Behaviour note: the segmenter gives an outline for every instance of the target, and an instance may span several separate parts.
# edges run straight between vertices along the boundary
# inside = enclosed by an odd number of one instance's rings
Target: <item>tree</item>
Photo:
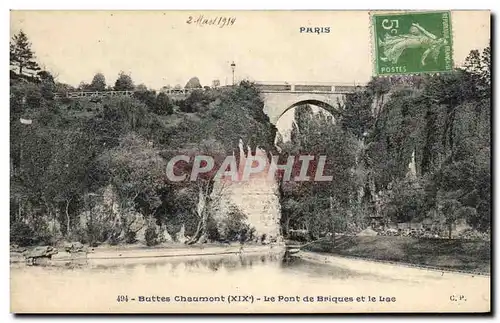
[[[23,75],[23,69],[32,71],[33,72],[40,70],[39,64],[35,61],[35,57],[34,53],[31,49],[31,44],[28,39],[27,35],[21,30],[18,34],[14,35],[10,43],[10,64],[18,68],[19,70],[19,75]]]
[[[166,189],[165,176],[166,163],[159,154],[143,137],[131,132],[120,140],[120,145],[101,154],[98,158],[99,169],[104,176],[106,182],[111,185],[115,189],[118,196],[118,204],[121,210],[133,209],[143,215],[149,222],[153,221],[162,203],[161,197],[162,191]],[[125,224],[132,224],[134,219],[128,219],[126,213],[123,213],[121,221]],[[116,237],[123,230],[128,231],[126,226],[117,228]]]
[[[90,165],[96,153],[94,142],[95,137],[88,132],[79,130],[82,126],[82,120],[66,118],[62,113],[55,113],[44,104],[29,112],[30,116],[37,121],[36,125],[23,125],[17,127],[12,125],[11,134],[16,144],[11,146],[13,165],[15,170],[12,182],[17,191],[16,202],[17,220],[27,223],[34,229],[36,240],[45,241],[60,237],[59,232],[69,234],[76,232],[72,230],[79,222],[74,220],[78,210],[81,206],[84,193],[90,186],[92,173],[90,169]],[[50,222],[53,227],[60,222],[62,230],[45,230]]]
[[[106,87],[106,84],[105,77],[102,73],[99,73],[95,74],[90,85],[91,90],[96,91],[105,91]]]
[[[40,81],[40,90],[42,95],[45,99],[49,100],[53,99],[54,95],[54,92],[56,92],[56,86],[53,75],[49,72],[44,70],[37,73],[37,75]]]
[[[92,89],[91,85],[83,81],[82,81],[77,88],[77,90],[82,91],[92,91]]]
[[[126,97],[119,97],[111,101],[103,107],[102,116],[107,125],[108,126],[103,128],[112,127],[108,130],[116,132],[116,134],[122,135],[132,131],[136,131],[148,127],[151,115],[148,114],[147,107],[141,102],[134,98]],[[107,134],[108,137],[111,134]]]
[[[200,81],[197,77],[193,77],[187,82],[185,88],[188,89],[202,88]]]
[[[31,83],[29,83],[24,87],[26,102],[26,106],[31,109],[38,109],[42,105],[43,99],[42,92],[40,88],[40,87],[35,84]]]
[[[313,239],[322,236],[329,227],[331,232],[345,229],[347,211],[350,206],[350,201],[355,191],[355,177],[352,170],[355,165],[355,157],[356,149],[354,136],[350,133],[345,131],[338,125],[333,124],[324,112],[315,113],[310,106],[306,105],[295,109],[295,123],[293,124],[289,142],[285,142],[281,147],[281,164],[285,163],[289,156],[295,156],[294,168],[292,172],[292,178],[300,173],[301,163],[296,156],[309,155],[315,156],[308,166],[308,176],[314,178],[319,155],[327,156],[323,174],[333,176],[333,182],[325,181],[312,182],[308,181],[298,182],[281,180],[282,200],[284,218],[282,221],[285,231],[289,231],[291,226],[306,228]]]
[[[71,210],[75,210],[76,206],[81,202],[81,197],[88,188],[89,184],[89,170],[95,154],[96,150],[93,137],[84,132],[68,132],[60,131],[52,136],[53,145],[52,158],[49,165],[45,170],[44,176],[41,179],[45,185],[43,193],[48,205],[60,211],[59,214],[64,214],[65,218],[66,235],[69,239],[72,232],[72,223]]]
[[[158,234],[154,225],[150,225],[153,223],[151,221],[151,224],[146,228],[145,235],[146,245],[149,246],[153,246],[158,244],[159,243],[158,238]]]
[[[294,222],[299,223],[301,217],[308,213],[304,212],[307,210],[307,201],[303,200],[299,200],[299,198],[291,196],[285,196],[284,197],[282,193],[281,209],[281,222],[283,230],[284,235],[288,237],[290,233],[290,229]]]
[[[193,90],[189,96],[184,102],[184,104],[182,107],[182,111],[190,113],[197,112],[207,108],[211,100],[210,98],[204,91],[200,90]]]
[[[214,166],[213,170],[206,173],[199,174],[194,181],[190,180],[177,183],[178,188],[192,192],[185,197],[184,203],[191,205],[191,211],[196,218],[198,223],[195,231],[191,238],[187,243],[189,244],[206,242],[209,238],[209,224],[213,217],[214,213],[218,211],[219,204],[224,188],[224,184],[216,185],[215,175],[217,170],[222,163],[226,156],[224,147],[222,143],[212,139],[207,139],[198,143],[194,142],[188,142],[181,145],[180,150],[167,151],[165,157],[168,159],[176,155],[185,155],[190,157],[190,160],[194,162],[195,157],[203,155],[212,157],[214,161]],[[193,166],[192,162],[188,163],[180,163],[175,165],[174,174],[184,174],[189,175]]]
[[[491,98],[491,50],[490,45],[484,49],[482,53],[477,50],[472,50],[469,54],[465,61],[464,66],[465,71],[471,74],[472,78],[468,85],[472,85],[474,89],[476,89],[483,98]]]
[[[126,74],[122,71],[123,72],[120,72],[118,77],[115,83],[114,89],[117,91],[133,91],[135,87],[132,79],[131,76]]]
[[[389,220],[396,223],[415,221],[421,221],[426,213],[424,202],[425,202],[425,191],[421,188],[425,185],[420,185],[410,180],[396,180],[392,186],[391,197],[389,201],[382,206],[383,212]]]
[[[229,211],[227,216],[223,219],[222,232],[220,233],[223,238],[229,241],[240,241],[244,242],[251,237],[246,236],[251,232],[250,226],[246,223],[247,215],[240,210],[236,205],[232,204],[229,207]],[[220,232],[216,232],[216,234]]]
[[[44,70],[37,72],[37,75],[41,82],[47,82],[56,84],[55,83],[55,79],[53,75],[49,72],[45,70]]]
[[[346,95],[346,99],[343,108],[347,113],[341,120],[342,129],[352,132],[360,140],[366,133],[371,130],[374,120],[372,112],[372,105],[373,97],[368,91],[357,91],[356,92]]]
[[[161,92],[157,95],[156,100],[155,108],[154,112],[157,114],[162,115],[169,115],[173,113],[173,104],[171,100],[165,93]]]
[[[459,211],[462,207],[461,203],[458,201],[454,199],[447,199],[443,201],[442,206],[442,212],[443,212],[448,229],[448,238],[451,239],[452,237],[452,232],[453,226],[459,218],[462,212],[459,212]],[[462,213],[468,213],[467,211]]]
[[[146,105],[150,111],[155,111],[156,109],[156,91],[152,90],[149,90],[144,84],[140,84],[135,87],[135,91],[133,95],[133,96]]]
[[[146,85],[142,83],[138,85],[135,88],[136,91],[140,92],[144,92],[148,91],[148,89]]]

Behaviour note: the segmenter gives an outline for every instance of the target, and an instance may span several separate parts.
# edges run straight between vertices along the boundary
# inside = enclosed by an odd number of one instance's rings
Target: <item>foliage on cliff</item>
[[[221,90],[203,90],[203,102],[192,96],[188,103],[200,107],[191,112],[164,113],[158,106],[168,106],[172,103],[161,93],[150,102],[147,89],[132,97],[106,98],[98,101],[56,100],[43,96],[44,82],[20,82],[13,78],[11,86],[11,222],[14,229],[12,240],[23,243],[51,243],[61,239],[88,241],[90,226],[88,219],[94,219],[95,205],[109,185],[113,186],[118,213],[135,215],[139,213],[146,219],[150,219],[159,227],[175,232],[184,226],[191,243],[206,237],[211,205],[217,192],[213,192],[213,178],[209,176],[193,182],[172,183],[166,179],[166,164],[170,157],[180,153],[216,155],[225,155],[237,152],[240,140],[254,150],[258,145],[271,150],[276,130],[262,110],[263,104],[259,93],[251,83],[243,82],[238,86]],[[102,216],[114,224],[107,230],[105,224],[94,226],[99,232],[91,235],[94,243],[125,241],[128,234],[127,219],[116,216]],[[58,229],[42,234],[34,218],[57,224]],[[121,74],[116,83],[133,84],[126,74]],[[147,224],[148,239],[154,236],[152,226]],[[24,239],[27,232],[34,235],[33,239]],[[32,120],[23,124],[22,120]]]
[[[480,230],[489,230],[491,218],[490,202],[491,186],[490,160],[491,156],[491,108],[490,51],[487,47],[483,52],[472,51],[466,60],[465,67],[442,75],[373,79],[366,90],[348,97],[344,108],[351,116],[341,120],[342,127],[356,136],[364,144],[364,151],[362,155],[363,167],[366,171],[367,180],[373,183],[375,187],[364,192],[369,195],[386,192],[393,195],[383,206],[382,213],[393,221],[404,222],[423,219],[439,213],[448,225],[460,218],[465,218],[469,224]],[[408,175],[408,167],[412,160],[414,155],[416,171],[414,178]]]
[[[491,110],[490,51],[487,47],[483,52],[471,51],[464,67],[443,75],[405,76],[386,78],[374,78],[368,85],[347,96],[343,104],[339,106],[340,114],[334,121],[306,106],[296,110],[290,141],[284,143],[279,139],[284,164],[288,155],[327,155],[330,162],[325,168],[333,178],[333,182],[281,182],[282,225],[286,235],[290,229],[306,229],[312,239],[327,233],[360,229],[370,224],[371,218],[380,219],[385,223],[420,222],[426,219],[446,227],[450,237],[452,228],[458,221],[465,221],[476,230],[489,231],[491,221],[491,173],[490,169],[491,147],[490,134]]]

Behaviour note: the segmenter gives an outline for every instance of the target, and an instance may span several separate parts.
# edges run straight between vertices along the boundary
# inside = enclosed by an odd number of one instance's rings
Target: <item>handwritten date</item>
[[[196,25],[201,27],[206,26],[215,26],[221,28],[228,26],[233,26],[236,21],[236,17],[206,17],[203,15],[199,15],[194,17],[193,16],[189,16],[186,22],[188,24]]]

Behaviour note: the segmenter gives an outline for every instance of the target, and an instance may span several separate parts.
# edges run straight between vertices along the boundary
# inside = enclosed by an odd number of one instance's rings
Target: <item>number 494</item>
[[[123,295],[119,295],[117,298],[117,302],[128,302],[128,296]]]

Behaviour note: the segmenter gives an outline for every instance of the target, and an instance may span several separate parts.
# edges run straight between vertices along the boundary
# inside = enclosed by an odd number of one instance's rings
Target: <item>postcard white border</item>
[[[242,2],[217,0],[209,2],[201,0],[185,0],[172,3],[165,3],[161,1],[146,0],[136,1],[119,1],[97,0],[76,1],[48,0],[44,1],[28,0],[18,1],[9,0],[1,2],[1,31],[2,39],[0,53],[2,62],[8,62],[7,40],[9,36],[9,9],[91,9],[95,10],[112,9],[142,10],[151,9],[200,9],[215,10],[219,9],[238,10],[254,10],[258,9],[273,10],[296,10],[305,9],[328,10],[348,10],[401,9],[419,10],[476,9],[491,9],[493,14],[499,14],[500,1],[476,0],[468,3],[448,0],[444,1],[426,0],[420,0],[416,2],[407,2],[390,0],[370,1],[363,1],[333,2],[321,0],[311,0],[303,1],[293,0],[283,1],[255,0],[243,3]],[[8,322],[15,319],[10,312],[9,300],[10,296],[9,283],[9,218],[8,214],[10,177],[9,172],[9,101],[7,64],[0,77],[2,87],[1,98],[3,103],[0,112],[3,125],[0,129],[0,146],[2,153],[1,163],[0,194],[1,201],[0,205],[4,207],[2,214],[0,228],[4,241],[0,244],[1,256],[4,265],[1,267],[2,283],[2,294],[0,298],[1,302],[2,322]],[[118,318],[114,317],[114,321],[132,321],[141,322],[145,319],[165,320],[165,317],[148,317]],[[24,320],[36,320],[40,322],[53,322],[55,317],[24,318]],[[433,321],[439,317],[423,317],[412,320],[426,322]],[[106,322],[111,318],[101,317],[88,317],[95,322]],[[495,219],[495,233],[494,242],[496,247],[498,240],[498,219]],[[73,321],[71,317],[59,317],[56,321],[63,322]],[[492,201],[500,201],[500,192],[496,189]],[[255,319],[273,321],[278,317],[257,317]],[[497,131],[493,131],[494,143],[498,142]],[[218,321],[220,317],[204,318],[202,319]],[[311,319],[302,317],[294,321],[305,321]],[[495,82],[495,94],[498,93],[498,82]],[[378,320],[387,320],[388,317],[374,317]],[[404,321],[407,318],[399,317],[391,319]],[[494,33],[494,41],[498,42],[498,34]],[[497,125],[499,113],[495,112],[495,119]],[[465,319],[469,321],[481,319],[478,317]],[[499,159],[495,158],[494,170],[498,164]],[[239,320],[234,317],[229,317],[225,320]],[[336,317],[324,317],[325,319],[340,319]],[[445,320],[456,320],[456,317],[449,317]],[[183,321],[197,319],[195,318],[184,318]],[[493,304],[494,308],[498,309],[498,304]],[[169,320],[177,318],[170,316]]]

